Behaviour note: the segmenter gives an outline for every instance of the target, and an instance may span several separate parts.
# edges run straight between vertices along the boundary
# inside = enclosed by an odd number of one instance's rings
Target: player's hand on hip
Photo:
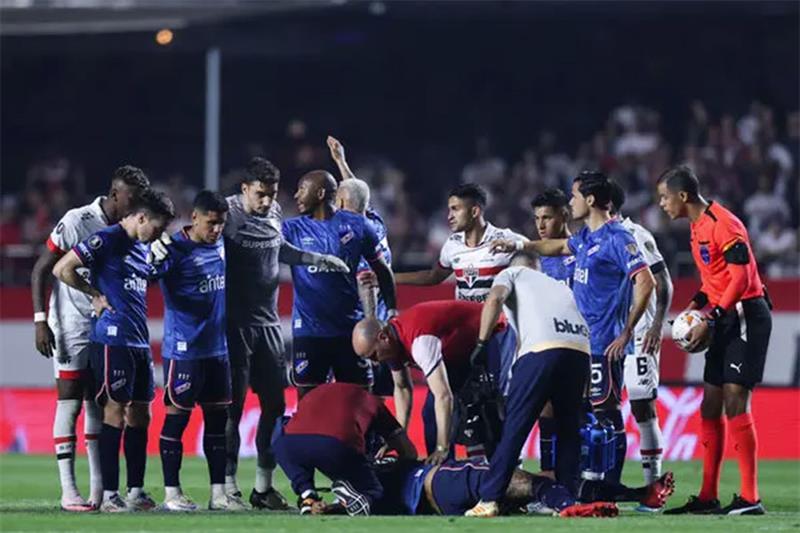
[[[663,325],[660,323],[654,323],[645,334],[643,339],[644,343],[643,347],[646,354],[655,354],[659,349],[662,339],[662,331]]]
[[[169,252],[168,246],[172,244],[172,239],[165,231],[160,237],[151,243],[146,260],[147,263],[152,265],[157,266],[167,259]]]
[[[705,343],[708,337],[711,333],[711,326],[707,320],[703,319],[697,325],[690,329],[686,339],[687,343],[686,349],[690,353],[696,352],[698,347]]]
[[[367,288],[378,288],[379,286],[376,274],[371,270],[365,270],[358,273],[357,277],[357,281],[359,285]]]
[[[439,465],[446,461],[448,457],[449,453],[449,447],[437,446],[437,449],[426,458],[425,463],[432,465]]]
[[[614,360],[618,360],[624,357],[627,344],[630,342],[631,336],[631,332],[626,329],[624,329],[620,335],[604,350],[604,355]]]
[[[93,297],[91,303],[95,313],[97,317],[101,317],[103,312],[107,310],[108,311],[113,313],[114,311],[113,307],[110,304],[105,296],[101,294]]]
[[[55,336],[48,324],[45,321],[35,322],[35,342],[37,351],[46,358],[51,358],[55,349]]]
[[[329,148],[332,158],[336,161],[340,161],[345,159],[345,155],[344,148],[340,141],[334,137],[329,135],[327,138],[327,144]]]
[[[317,266],[321,266],[327,270],[333,272],[349,273],[350,269],[346,263],[338,257],[333,255],[320,255],[316,262]]]

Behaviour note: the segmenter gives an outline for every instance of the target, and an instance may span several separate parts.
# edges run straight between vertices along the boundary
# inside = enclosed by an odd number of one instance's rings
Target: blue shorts
[[[449,461],[442,464],[435,473],[432,482],[432,495],[442,515],[462,515],[477,504],[480,499],[479,491],[482,480],[489,470],[489,464],[484,461]]]
[[[231,403],[231,370],[228,356],[185,360],[164,359],[163,364],[164,385],[165,391],[164,402],[167,407],[171,405],[184,410],[191,410],[196,403],[203,405],[227,405]]]
[[[294,337],[293,342],[293,354],[291,371],[293,385],[300,387],[313,387],[326,383],[331,376],[338,382],[352,383],[370,387],[373,381],[373,373],[370,361],[359,357],[354,352],[350,335],[345,337]]]
[[[91,342],[90,347],[90,364],[95,382],[95,401],[102,406],[109,398],[117,403],[128,404],[132,402],[149,403],[154,399],[154,376],[152,356],[149,348],[137,348],[107,345]]]
[[[618,403],[621,401],[624,378],[624,357],[614,361],[604,355],[597,355],[595,354],[591,356],[591,366],[589,390],[589,397],[593,405],[597,405],[601,404],[613,396]]]

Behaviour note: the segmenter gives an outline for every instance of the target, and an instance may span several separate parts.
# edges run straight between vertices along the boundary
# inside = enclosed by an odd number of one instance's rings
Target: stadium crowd
[[[667,138],[659,111],[644,106],[624,105],[610,111],[607,120],[590,138],[576,146],[564,146],[553,131],[545,130],[520,154],[507,154],[486,136],[476,138],[472,159],[446,176],[410,176],[393,159],[393,155],[369,154],[369,147],[357,147],[352,155],[353,171],[372,185],[372,201],[386,219],[397,266],[429,265],[450,233],[440,203],[424,201],[433,181],[444,190],[457,181],[481,183],[493,194],[487,214],[500,227],[510,227],[529,236],[534,235],[529,201],[546,187],[556,186],[566,190],[579,169],[594,168],[602,170],[628,190],[626,213],[653,231],[670,267],[680,274],[691,264],[686,238],[687,225],[669,226],[653,195],[655,181],[661,172],[676,161],[686,161],[696,170],[709,198],[717,199],[744,216],[761,266],[769,278],[798,276],[798,236],[800,217],[798,194],[800,147],[800,111],[779,114],[767,105],[754,101],[745,113],[724,112],[714,116],[703,102],[693,101],[689,107],[683,133],[676,139]],[[94,198],[93,182],[102,183],[104,177],[87,177],[80,163],[59,152],[52,152],[33,162],[24,177],[6,176],[0,216],[0,246],[44,243],[53,225],[69,207]],[[324,141],[325,132],[312,132],[312,127],[299,119],[288,123],[285,137],[267,148],[258,143],[246,146],[242,163],[254,155],[269,157],[281,169],[284,181],[278,199],[288,217],[296,214],[292,197],[295,179],[312,168],[334,168]],[[191,202],[199,188],[199,179],[147,169],[155,185],[175,200],[179,225],[191,211]],[[25,281],[28,266],[23,259],[19,277],[7,261],[0,281],[6,285]],[[231,168],[222,178],[222,190],[227,192],[236,185],[241,169]],[[21,183],[17,189],[7,184]]]

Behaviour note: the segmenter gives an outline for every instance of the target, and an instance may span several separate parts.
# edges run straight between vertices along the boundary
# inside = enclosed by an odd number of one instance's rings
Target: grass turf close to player
[[[372,517],[365,519],[354,519],[344,516],[303,517],[277,513],[214,513],[203,511],[192,514],[142,513],[108,516],[97,514],[74,515],[59,511],[59,486],[52,467],[52,456],[0,455],[0,528],[5,531],[69,531],[82,530],[105,531],[248,531],[268,529],[272,531],[303,530],[313,527],[316,532],[339,531],[374,533],[430,531],[434,527],[441,533],[463,531],[467,524],[475,524],[468,519],[453,517]],[[762,497],[768,509],[768,515],[751,517],[691,516],[668,516],[638,513],[623,505],[619,518],[599,520],[589,519],[577,520],[543,517],[501,517],[492,522],[506,532],[529,531],[533,524],[555,531],[624,531],[638,532],[655,527],[666,530],[740,531],[793,529],[800,520],[800,504],[796,496],[800,480],[800,461],[761,461],[760,466]],[[186,457],[182,468],[182,484],[187,494],[198,502],[208,498],[207,472],[204,459],[196,457]],[[675,471],[677,488],[669,507],[682,505],[696,487],[701,475],[700,461],[665,464],[664,468]],[[727,502],[738,487],[738,474],[735,462],[729,460],[724,466],[720,493]],[[157,498],[161,498],[160,477],[152,472],[146,479],[146,489]],[[282,492],[290,492],[287,479],[276,470],[275,487]],[[637,483],[642,475],[637,468],[628,468],[624,477],[626,482]],[[77,458],[78,480],[86,480],[86,458],[81,456]],[[254,468],[254,459],[242,460],[244,468]],[[319,475],[317,482],[322,486],[329,486],[329,482]],[[529,460],[525,467],[535,471],[537,463]]]

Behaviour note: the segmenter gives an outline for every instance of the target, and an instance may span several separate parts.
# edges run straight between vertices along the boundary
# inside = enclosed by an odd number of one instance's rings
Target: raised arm
[[[353,173],[348,164],[345,157],[345,151],[343,146],[340,141],[332,136],[327,136],[327,143],[332,158],[337,165],[343,181],[356,178],[355,174]]]
[[[518,251],[532,252],[542,256],[555,256],[572,255],[567,239],[547,239],[520,241],[502,239],[491,242],[491,251],[494,253],[511,253]]]

